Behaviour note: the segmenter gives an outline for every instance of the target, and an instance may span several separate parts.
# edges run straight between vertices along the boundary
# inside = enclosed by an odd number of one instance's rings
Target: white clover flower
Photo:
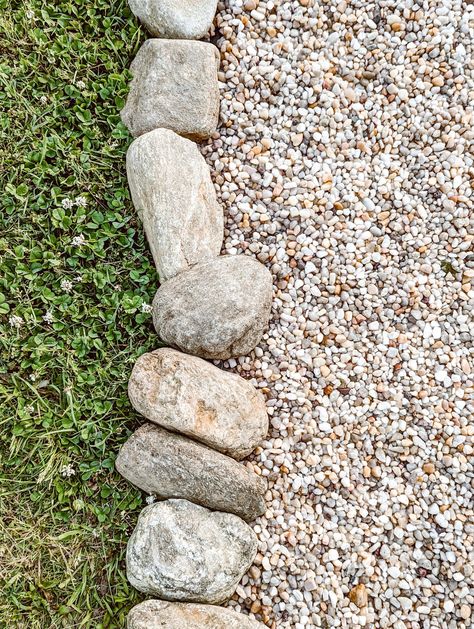
[[[28,9],[30,10],[27,10],[26,15],[27,19],[31,20],[35,19],[35,14],[33,10],[32,9]]]
[[[23,318],[17,315],[13,315],[9,317],[9,323],[10,327],[14,327],[18,329],[24,324],[24,322]]]
[[[73,286],[73,282],[67,279],[63,279],[60,284],[61,288],[64,292],[68,293],[72,290]]]
[[[87,198],[83,196],[77,196],[75,200],[75,205],[81,207],[86,207],[87,203]]]
[[[82,90],[86,88],[86,83],[84,81],[80,80],[76,82],[76,86],[77,88]]]
[[[142,309],[141,307],[142,313],[151,313],[153,309],[151,305],[144,302],[143,304],[142,302]]]
[[[60,471],[60,473],[63,477],[68,478],[75,475],[76,471],[71,463],[66,465],[63,465]]]
[[[149,504],[149,505],[154,503],[156,499],[155,496],[151,495],[150,495],[146,497],[146,503]]]
[[[82,233],[79,235],[74,237],[71,242],[72,245],[75,246],[79,247],[85,244],[86,241]]]
[[[43,317],[43,321],[44,321],[49,324],[53,323],[54,319],[53,315],[51,311],[47,311]]]
[[[72,200],[68,198],[66,198],[62,200],[61,204],[64,209],[70,209],[72,208],[74,204]]]
[[[43,105],[47,104],[48,100],[48,99],[46,95],[42,95],[40,98],[40,103]]]
[[[36,375],[34,374],[30,374],[29,379],[31,380],[29,381],[35,382],[36,380]]]

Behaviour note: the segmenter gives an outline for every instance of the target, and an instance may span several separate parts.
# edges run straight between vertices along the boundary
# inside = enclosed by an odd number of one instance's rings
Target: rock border
[[[253,534],[241,517],[248,521],[263,513],[264,481],[235,460],[250,453],[269,426],[263,396],[237,374],[226,374],[202,359],[231,358],[254,350],[270,320],[272,277],[261,263],[246,256],[232,258],[219,256],[222,209],[217,204],[209,169],[193,142],[209,138],[217,127],[219,97],[216,66],[220,64],[220,52],[210,43],[193,41],[207,33],[217,10],[217,0],[195,0],[192,8],[178,0],[129,0],[130,8],[156,38],[145,41],[131,65],[133,81],[121,118],[136,138],[127,153],[127,173],[134,206],[141,217],[162,283],[154,302],[154,326],[162,339],[187,353],[182,354],[171,347],[142,356],[135,365],[128,389],[133,406],[153,424],[145,424],[123,445],[116,463],[117,470],[133,484],[156,495],[163,501],[143,509],[127,550],[128,579],[143,593],[158,595],[173,605],[153,600],[135,607],[129,614],[128,627],[184,627],[188,618],[193,627],[225,627],[232,619],[232,626],[265,627],[260,623],[235,612],[213,612],[205,604],[225,603],[235,591],[242,574],[236,571],[217,596],[215,578],[225,578],[224,551],[248,570],[256,551],[244,556],[246,530]],[[210,567],[198,586],[193,580],[194,574],[180,574],[187,587],[179,589],[176,564],[182,567],[197,561]],[[205,530],[200,528],[200,518],[223,524],[215,530],[215,544],[221,544],[223,551],[211,560]],[[215,227],[208,226],[202,212],[212,212]],[[180,519],[175,510],[184,510],[194,525]],[[174,537],[169,549],[163,535]],[[185,556],[190,544],[193,548],[192,557]]]

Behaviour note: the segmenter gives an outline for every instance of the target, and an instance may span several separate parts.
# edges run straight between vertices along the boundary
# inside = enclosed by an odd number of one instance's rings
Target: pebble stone
[[[223,238],[223,212],[217,201],[208,166],[194,143],[167,129],[156,129],[137,138],[130,146],[127,153],[127,177],[134,205],[142,221],[160,279],[164,281],[194,265],[219,255]]]
[[[134,607],[129,614],[127,620],[127,629],[264,629],[264,625],[248,617],[225,608],[207,605],[174,603],[156,600],[148,600]]]
[[[163,499],[174,498],[181,498],[213,510],[233,513],[247,521],[252,521],[266,510],[263,497],[265,489],[263,478],[231,458],[181,435],[167,431],[155,425],[145,424],[136,431],[123,445],[116,460],[116,468],[128,481],[150,494]]]
[[[134,137],[162,127],[195,141],[201,141],[210,137],[216,130],[219,114],[218,70],[219,66],[219,51],[215,46],[206,42],[165,39],[150,39],[145,41],[131,64],[130,71],[133,77],[125,106],[121,113],[122,120]]]
[[[157,37],[175,39],[199,39],[205,36],[211,27],[217,7],[217,0],[129,0],[129,4],[132,11],[140,20],[151,34]]]
[[[456,0],[358,1],[336,0],[231,0],[219,3],[216,21],[220,53],[221,124],[217,135],[203,148],[226,216],[224,252],[256,256],[272,273],[275,295],[269,329],[252,353],[220,365],[254,379],[266,394],[271,430],[251,462],[268,479],[267,510],[254,527],[260,543],[255,565],[242,580],[231,603],[235,610],[252,613],[269,627],[284,629],[364,627],[382,629],[471,629],[474,600],[473,425],[474,362],[472,337],[474,304],[473,211],[474,126],[473,5]],[[359,609],[348,596],[360,582],[367,588],[367,606]],[[446,611],[445,601],[454,603],[453,611]]]
[[[147,419],[169,430],[186,435],[237,459],[245,458],[263,439],[268,431],[268,416],[263,394],[247,379],[220,369],[198,357],[187,355],[170,348],[161,348],[152,352],[143,354],[136,362],[129,380],[128,393],[133,407]]]
[[[272,303],[272,281],[268,268],[252,257],[227,255],[196,266],[172,278],[160,286],[153,301],[153,320],[156,331],[162,341],[185,352],[208,359],[225,359],[247,354],[255,348],[267,327]]]
[[[233,594],[239,582],[254,560],[257,549],[256,535],[245,522],[233,514],[212,511],[184,500],[168,500],[149,505],[140,513],[137,525],[128,542],[126,559],[128,580],[138,591],[171,601],[222,604]]]

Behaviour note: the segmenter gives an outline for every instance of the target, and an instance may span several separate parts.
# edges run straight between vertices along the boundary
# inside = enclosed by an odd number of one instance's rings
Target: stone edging
[[[265,484],[260,476],[237,462],[252,452],[268,431],[268,418],[263,395],[237,374],[227,373],[203,359],[225,359],[246,354],[256,347],[269,321],[272,295],[272,278],[266,267],[248,256],[219,256],[223,240],[223,211],[217,201],[209,168],[194,142],[207,139],[216,131],[219,111],[218,69],[221,55],[213,44],[195,40],[210,30],[218,0],[199,0],[191,5],[173,0],[129,0],[130,8],[156,38],[145,41],[131,66],[133,78],[122,118],[135,139],[127,152],[127,174],[133,202],[140,215],[161,281],[154,300],[154,326],[160,338],[169,346],[144,355],[135,364],[129,383],[129,396],[133,407],[148,420],[123,446],[115,463],[119,472],[136,486],[161,499],[143,509],[127,546],[127,576],[132,585],[142,592],[163,599],[146,601],[129,612],[128,629],[150,629],[154,627],[254,629],[265,626],[247,616],[214,606],[228,601],[257,553],[257,537],[247,523],[265,512]]]

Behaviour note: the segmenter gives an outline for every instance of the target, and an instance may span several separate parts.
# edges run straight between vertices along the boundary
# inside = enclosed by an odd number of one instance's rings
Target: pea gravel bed
[[[474,91],[473,53],[474,5],[454,0],[425,1],[233,0],[219,3],[214,41],[221,51],[221,123],[215,138],[203,149],[226,214],[224,254],[249,254],[266,264],[275,278],[272,323],[260,346],[249,356],[219,363],[251,379],[266,395],[271,422],[270,434],[248,465],[268,479],[267,510],[255,526],[259,541],[257,561],[239,587],[231,605],[238,610],[250,611],[272,628],[365,627],[398,629],[471,628],[474,622],[473,557],[473,298],[474,264],[472,210]]]

